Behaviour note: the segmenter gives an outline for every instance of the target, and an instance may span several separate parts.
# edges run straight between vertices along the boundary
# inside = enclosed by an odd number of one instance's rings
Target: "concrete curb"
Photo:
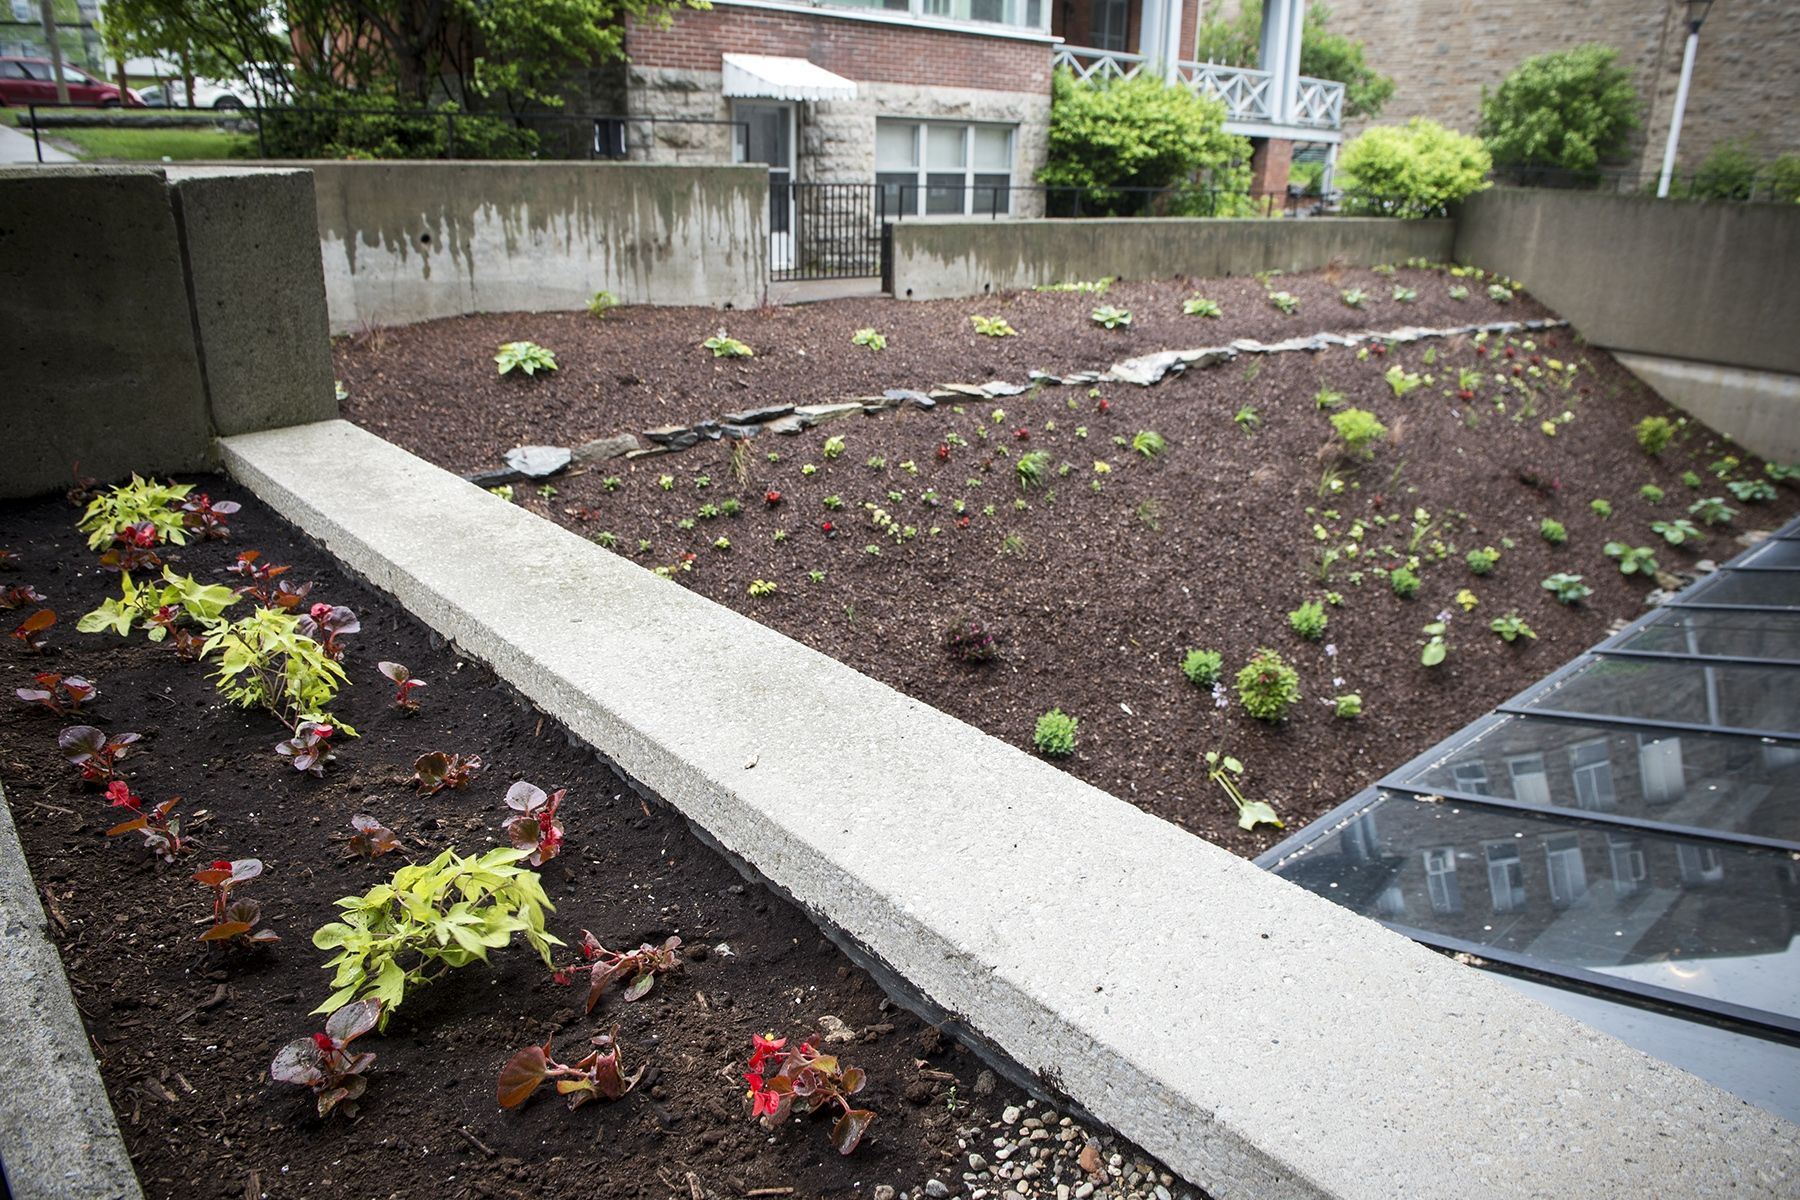
[[[0,1024],[0,1164],[14,1200],[141,1200],[142,1195],[57,951],[48,936],[46,919],[3,792],[0,788],[0,1009],[9,1019]]]
[[[1790,1196],[1800,1173],[1800,1137],[1793,1126],[1525,998],[747,619],[705,600],[341,421],[232,437],[221,445],[230,472],[441,634],[450,637],[750,863],[1055,1088],[1219,1198],[1639,1195]]]

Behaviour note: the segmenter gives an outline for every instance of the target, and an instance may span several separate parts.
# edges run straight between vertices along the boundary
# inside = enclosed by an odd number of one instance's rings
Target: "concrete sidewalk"
[[[0,124],[0,164],[30,164],[40,161],[32,136],[11,126]],[[80,162],[74,156],[45,144],[42,150],[42,162],[46,164],[66,164]]]

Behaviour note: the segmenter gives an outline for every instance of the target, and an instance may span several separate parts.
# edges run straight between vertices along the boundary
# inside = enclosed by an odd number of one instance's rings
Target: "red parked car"
[[[58,99],[52,63],[48,58],[7,56],[0,58],[0,106],[57,105]],[[121,89],[65,62],[62,69],[68,88],[70,105],[82,106],[117,107],[145,107],[144,102],[135,91]]]

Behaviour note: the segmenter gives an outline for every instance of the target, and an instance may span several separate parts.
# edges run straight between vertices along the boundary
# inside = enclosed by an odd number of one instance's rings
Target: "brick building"
[[[1659,169],[1681,65],[1686,34],[1686,5],[1679,0],[1583,0],[1577,4],[1545,0],[1501,0],[1477,5],[1461,0],[1330,0],[1330,28],[1363,41],[1368,64],[1395,79],[1395,94],[1378,119],[1384,125],[1420,115],[1469,133],[1476,129],[1483,86],[1492,89],[1526,57],[1589,43],[1612,45],[1635,74],[1643,105],[1627,168],[1649,174]],[[1761,156],[1800,152],[1800,6],[1789,0],[1717,0],[1705,20],[1680,142],[1679,165],[1691,169],[1722,141],[1747,137]]]

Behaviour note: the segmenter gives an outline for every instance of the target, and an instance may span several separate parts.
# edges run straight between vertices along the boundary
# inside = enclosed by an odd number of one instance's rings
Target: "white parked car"
[[[196,79],[194,85],[195,107],[225,111],[247,108],[256,103],[255,91],[245,80],[224,80]],[[180,79],[141,90],[145,103],[152,107],[188,107],[186,88]],[[278,80],[265,77],[263,101],[283,104],[288,99],[289,89]]]

